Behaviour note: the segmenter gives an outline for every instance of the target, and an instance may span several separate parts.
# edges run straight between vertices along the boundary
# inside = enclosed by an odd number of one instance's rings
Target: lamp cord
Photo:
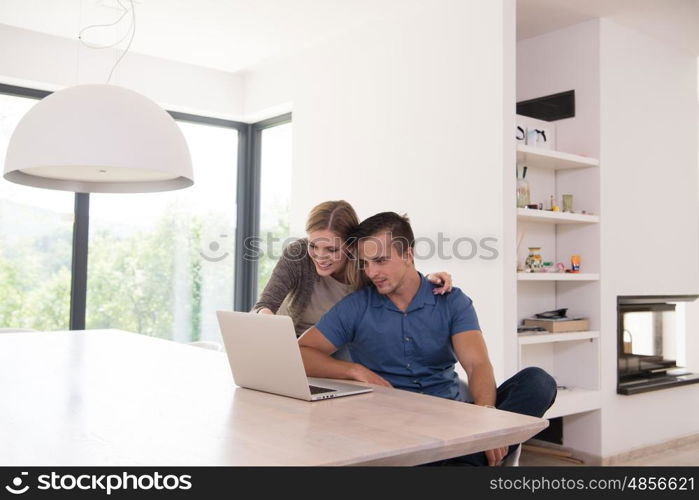
[[[121,22],[129,11],[129,9],[122,4],[122,0],[116,0],[123,11],[117,20],[108,24],[98,24],[87,26],[79,31],[78,38],[83,45],[89,48],[96,49],[101,49],[112,48],[124,41],[130,34],[130,38],[126,47],[113,66],[110,72],[106,83],[109,83],[116,68],[130,48],[135,34],[136,26],[136,20],[133,0],[129,0],[131,8],[130,9],[132,16],[132,22],[126,34],[121,39],[114,43],[109,45],[97,45],[86,42],[82,37],[84,32],[90,29],[97,28],[114,26]]]

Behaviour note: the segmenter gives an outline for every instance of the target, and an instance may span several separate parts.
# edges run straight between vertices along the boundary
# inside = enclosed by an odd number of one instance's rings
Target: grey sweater
[[[314,286],[320,279],[308,251],[308,241],[304,238],[291,243],[284,249],[282,256],[277,263],[267,284],[253,310],[257,311],[262,308],[267,308],[276,314],[284,299],[289,295],[289,313],[295,326],[296,334],[299,335],[303,333],[303,328],[300,324],[300,319],[311,298]]]

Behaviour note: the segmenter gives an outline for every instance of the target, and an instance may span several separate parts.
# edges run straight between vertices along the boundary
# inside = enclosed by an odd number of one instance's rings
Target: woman
[[[350,203],[341,200],[323,202],[312,209],[306,225],[307,238],[297,240],[286,247],[274,269],[271,277],[253,311],[266,314],[282,313],[291,316],[297,336],[315,324],[325,312],[348,294],[364,285],[354,259],[348,259],[346,242],[348,237],[360,223]],[[427,277],[432,283],[444,285],[434,290],[435,294],[451,291],[451,276],[447,273],[436,273]]]

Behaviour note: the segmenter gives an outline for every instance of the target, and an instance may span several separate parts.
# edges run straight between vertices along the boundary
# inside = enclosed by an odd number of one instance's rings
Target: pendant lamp
[[[56,92],[39,101],[20,121],[9,141],[5,162],[4,178],[15,183],[36,187],[86,193],[134,193],[164,191],[184,188],[193,185],[191,158],[184,136],[172,117],[153,101],[129,89],[109,84],[89,84],[70,87]]]

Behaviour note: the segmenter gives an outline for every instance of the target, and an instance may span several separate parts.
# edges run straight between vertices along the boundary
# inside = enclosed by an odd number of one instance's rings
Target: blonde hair
[[[343,200],[336,201],[326,201],[315,206],[311,211],[307,220],[306,227],[306,233],[322,230],[330,230],[336,233],[345,241],[358,226],[359,221],[355,211],[349,203]]]
[[[347,202],[343,200],[337,200],[335,201],[326,201],[314,206],[308,217],[306,224],[306,232],[309,233],[314,231],[327,230],[333,231],[342,239],[344,244],[359,225],[359,220],[353,207]],[[365,283],[358,268],[358,264],[356,258],[348,257],[345,267],[345,274],[346,282],[352,285],[352,288],[356,290],[363,287]],[[342,251],[349,251],[345,247]]]

